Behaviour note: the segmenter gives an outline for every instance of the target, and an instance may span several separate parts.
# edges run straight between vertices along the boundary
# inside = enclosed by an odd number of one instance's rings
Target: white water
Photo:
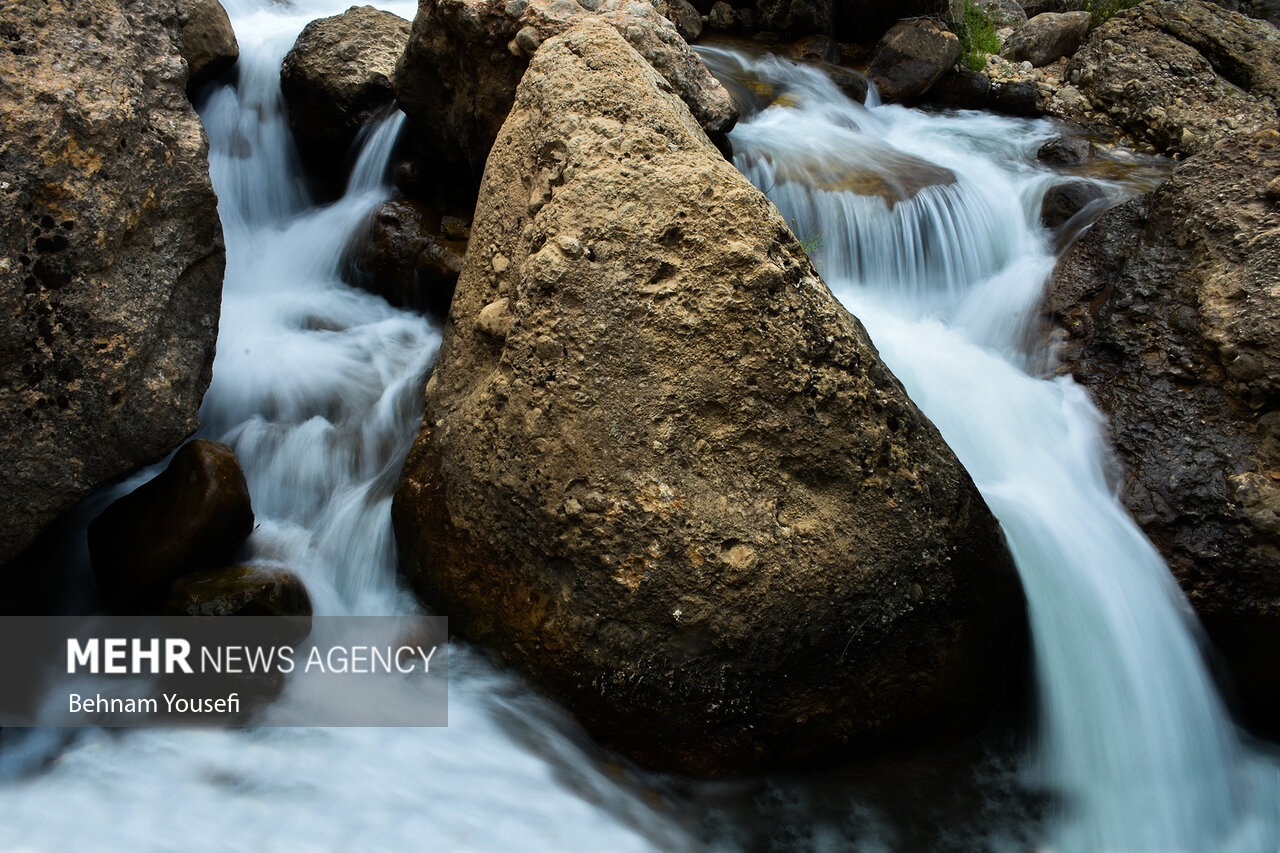
[[[772,58],[750,59],[712,47],[703,53],[720,75],[756,74],[790,97],[748,120],[733,133],[737,164],[771,196],[785,216],[823,235],[816,254],[833,292],[863,321],[885,360],[956,451],[1006,531],[1026,591],[1034,645],[1040,716],[1038,778],[1064,797],[1047,842],[1063,851],[1274,851],[1280,838],[1280,793],[1275,766],[1249,754],[1229,719],[1202,657],[1195,619],[1158,554],[1123,510],[1106,479],[1100,417],[1081,388],[1065,378],[1047,382],[1024,372],[1029,360],[1019,347],[1053,262],[1046,235],[1036,226],[1040,200],[1052,177],[1032,166],[1034,150],[1053,134],[1046,124],[985,115],[938,116],[886,105],[870,110],[847,100],[819,73]],[[958,177],[953,185],[930,187],[890,210],[881,198],[827,191],[808,163],[857,165],[881,159],[886,148],[950,168]]]
[[[1096,414],[1076,386],[1027,377],[1019,342],[1051,263],[1033,214],[1048,179],[1026,156],[1048,132],[1042,125],[974,115],[944,120],[892,107],[862,110],[815,76],[783,63],[759,64],[716,54],[721,71],[745,64],[800,96],[799,108],[765,110],[733,134],[742,166],[798,225],[821,233],[826,278],[869,327],[883,355],[955,447],[1007,528],[1029,591],[1044,718],[1036,777],[1063,794],[1043,842],[1063,850],[1274,850],[1275,771],[1242,748],[1208,680],[1185,608],[1160,561],[1120,510],[1104,480]],[[813,829],[803,782],[779,780],[725,817],[713,801],[738,795],[714,786],[677,785],[610,766],[559,711],[462,646],[451,653],[450,728],[82,732],[65,744],[47,732],[5,746],[0,764],[16,776],[0,788],[0,849],[52,851],[637,850],[756,846],[762,837],[717,824],[761,807],[774,849],[893,849],[900,834],[874,807],[852,798],[838,806],[851,826]],[[440,338],[429,322],[341,284],[335,270],[348,233],[389,190],[384,180],[400,117],[371,128],[343,200],[314,207],[299,173],[278,96],[279,62],[305,23],[346,5],[306,0],[291,6],[228,4],[242,47],[238,88],[218,90],[202,108],[229,251],[222,328],[203,434],[232,443],[246,468],[260,525],[250,541],[254,561],[284,565],[303,574],[319,613],[398,614],[418,606],[396,583],[388,507],[399,465],[417,429],[422,381]],[[887,210],[882,202],[778,179],[872,165],[891,177],[916,168],[902,151],[955,170],[958,182]],[[50,756],[49,764],[27,773],[32,760]],[[412,18],[413,4],[388,7]],[[986,846],[976,835],[962,849]]]

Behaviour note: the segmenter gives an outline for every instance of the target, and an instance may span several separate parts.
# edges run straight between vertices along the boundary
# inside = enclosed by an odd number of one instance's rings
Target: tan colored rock
[[[94,0],[28,3],[6,0],[0,8],[0,256],[0,490],[14,499],[0,524],[0,563],[16,556],[52,520],[104,482],[164,457],[198,427],[198,407],[210,380],[218,323],[225,256],[216,199],[209,181],[206,136],[185,94],[188,73],[172,5]]]
[[[1014,62],[1030,62],[1033,67],[1048,65],[1062,57],[1073,55],[1082,43],[1089,29],[1091,17],[1088,11],[1061,13],[1042,13],[1017,26],[1004,43],[1000,52],[1001,56]]]
[[[876,48],[867,72],[885,99],[893,101],[911,100],[919,97],[954,67],[961,57],[961,46],[957,36],[935,22],[927,19],[914,19],[900,22],[887,32]]]
[[[179,0],[179,20],[182,38],[182,54],[189,67],[188,89],[192,90],[224,73],[234,65],[239,55],[238,42],[226,11],[218,0]]]
[[[360,129],[372,118],[389,108],[395,99],[392,84],[395,66],[409,38],[410,22],[370,6],[352,7],[342,14],[312,21],[305,27],[281,65],[281,90],[288,105],[290,125],[307,168],[325,175],[339,172]]]
[[[1149,0],[1096,28],[1068,66],[1068,77],[1095,109],[1124,132],[1167,153],[1190,154],[1208,150],[1227,135],[1273,127],[1280,123],[1276,100],[1280,97],[1280,34],[1273,26],[1200,0]]]
[[[651,3],[632,0],[590,0],[591,10],[571,0],[423,0],[414,22],[412,37],[396,69],[396,95],[413,127],[417,144],[424,161],[438,165],[441,182],[453,182],[459,195],[474,197],[490,149],[513,102],[517,85],[529,63],[534,36],[538,43],[592,17],[613,25],[685,101],[705,131],[713,135],[727,133],[737,120],[737,105],[667,19],[661,16]],[[523,43],[516,36],[528,30]]]
[[[545,42],[531,64],[488,162],[467,258],[426,400],[423,424],[392,509],[403,567],[425,601],[450,615],[451,628],[490,647],[566,702],[602,742],[650,765],[710,773],[765,766],[825,763],[894,738],[949,737],[971,729],[993,701],[992,683],[1018,644],[1020,588],[997,526],[965,471],[879,358],[860,323],[837,303],[772,204],[722,157],[666,82],[605,22],[588,20]]]
[[[1274,731],[1280,715],[1280,397],[1280,211],[1264,197],[1267,180],[1280,173],[1280,137],[1273,130],[1231,137],[1180,165],[1161,190],[1105,214],[1059,263],[1047,303],[1062,338],[1061,359],[1107,414],[1111,438],[1123,469],[1122,500],[1166,559],[1226,661],[1252,719]]]

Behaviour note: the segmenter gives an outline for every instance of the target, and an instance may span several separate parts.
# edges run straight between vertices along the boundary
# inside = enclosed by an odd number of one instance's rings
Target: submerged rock
[[[120,601],[146,598],[162,592],[169,583],[182,575],[227,565],[253,529],[254,519],[246,480],[232,449],[223,444],[199,439],[182,446],[162,473],[110,505],[88,528],[89,552],[99,585],[107,596]]]
[[[291,571],[263,566],[238,566],[199,572],[178,578],[171,586],[165,609],[168,614],[194,616],[310,616],[312,612],[310,599],[300,578]]]
[[[396,68],[396,95],[414,130],[416,144],[423,159],[441,167],[440,181],[454,184],[458,195],[473,198],[490,150],[514,99],[516,88],[538,44],[581,21],[594,17],[615,27],[683,99],[705,131],[713,135],[726,134],[739,116],[735,102],[671,24],[650,3],[625,0],[591,0],[591,10],[568,0],[422,0],[413,25],[412,37]]]
[[[226,11],[218,0],[179,0],[179,17],[182,39],[182,54],[189,67],[188,89],[192,90],[214,79],[229,70],[237,61],[239,54],[238,42]]]
[[[1000,52],[1001,56],[1013,62],[1030,62],[1032,66],[1043,66],[1075,53],[1083,41],[1089,29],[1091,17],[1088,11],[1062,13],[1042,13],[1018,26],[1004,43]]]
[[[0,304],[0,457],[0,489],[15,500],[0,522],[0,562],[8,561],[33,542],[42,529],[97,486],[163,457],[199,427],[197,412],[210,378],[218,325],[225,255],[216,199],[209,181],[206,136],[185,94],[188,73],[173,5],[86,0],[75,4],[4,5],[0,10],[4,39],[0,57]]]
[[[886,100],[898,101],[914,99],[922,95],[960,60],[961,48],[958,37],[933,21],[922,19],[904,21],[894,26],[879,42],[868,68],[868,74]]]
[[[982,720],[1022,620],[1020,588],[999,529],[964,469],[879,358],[860,323],[835,301],[773,205],[718,153],[681,100],[612,27],[588,20],[543,44],[526,74],[486,169],[472,240],[425,402],[424,421],[394,500],[393,515],[403,568],[425,601],[449,614],[452,628],[494,650],[568,704],[601,741],[649,765],[706,773],[767,766],[823,763],[888,741],[955,737]]]
[[[312,21],[304,28],[281,66],[281,90],[288,106],[289,122],[305,165],[324,178],[341,174],[343,165],[362,126],[391,107],[394,100],[392,81],[395,65],[409,39],[410,23],[396,15],[367,6],[353,7],[342,14]]]
[[[1105,214],[1059,263],[1047,301],[1063,340],[1059,355],[1108,416],[1109,433],[1123,471],[1121,498],[1167,561],[1230,668],[1250,713],[1274,731],[1280,708],[1280,401],[1280,211],[1263,197],[1266,180],[1280,172],[1280,142],[1274,130],[1256,136],[1238,135],[1180,165],[1161,190]]]
[[[1208,150],[1227,134],[1274,127],[1278,124],[1277,99],[1280,95],[1280,37],[1273,26],[1198,0],[1149,0],[1096,28],[1068,66],[1069,79],[1087,97],[1092,106],[1123,131],[1168,153],[1190,154]]]

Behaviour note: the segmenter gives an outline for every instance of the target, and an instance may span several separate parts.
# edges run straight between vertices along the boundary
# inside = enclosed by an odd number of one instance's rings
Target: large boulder
[[[235,566],[198,572],[178,578],[172,585],[165,603],[165,612],[170,615],[187,616],[251,616],[310,617],[313,605],[300,577],[291,571],[267,566]]]
[[[1280,95],[1280,34],[1273,26],[1200,0],[1148,0],[1096,28],[1068,65],[1068,76],[1097,110],[1130,135],[1168,153],[1191,154],[1211,148],[1227,134],[1277,126],[1277,99]]]
[[[674,28],[650,3],[630,0],[588,0],[585,5],[568,0],[422,0],[413,25],[412,37],[396,69],[396,95],[414,130],[416,144],[424,161],[440,166],[440,182],[453,182],[460,196],[474,197],[490,149],[514,99],[516,88],[539,44],[582,20],[597,18],[615,27],[684,100],[705,131],[714,135],[728,133],[738,116],[736,103]]]
[[[171,581],[185,574],[226,566],[252,531],[254,519],[246,478],[231,448],[224,444],[198,438],[179,449],[163,472],[108,506],[88,527],[89,554],[100,587],[107,596],[118,601],[145,599],[164,590]]]
[[[1047,65],[1062,57],[1074,54],[1084,40],[1090,26],[1091,18],[1089,11],[1062,13],[1043,13],[1028,20],[1017,27],[1005,41],[1000,52],[1001,56],[1013,62],[1028,62],[1037,67]]]
[[[206,136],[185,94],[187,71],[172,5],[89,0],[75,4],[0,4],[0,212],[0,457],[0,490],[16,499],[0,521],[0,563],[26,548],[48,523],[98,486],[137,467],[160,460],[198,427],[197,409],[211,377],[225,258],[216,198],[209,181]]]
[[[395,66],[409,38],[410,23],[393,14],[368,6],[352,7],[342,14],[312,21],[303,30],[281,65],[281,90],[288,106],[290,125],[305,165],[317,175],[339,174],[358,133],[370,119],[389,108],[395,99],[392,82]]]
[[[182,54],[189,67],[188,89],[192,90],[218,77],[233,67],[239,56],[238,42],[226,11],[218,0],[180,0],[178,5],[180,26],[182,38]]]
[[[886,100],[900,101],[918,98],[955,66],[961,55],[961,47],[958,36],[928,18],[900,22],[887,32],[877,45],[868,68],[868,74]]]
[[[1017,645],[1009,640],[1021,619],[1020,586],[995,521],[956,458],[881,361],[859,322],[835,301],[771,202],[720,156],[684,104],[612,27],[587,20],[540,47],[487,165],[472,241],[426,398],[424,420],[395,497],[393,515],[404,570],[430,605],[450,614],[450,627],[492,648],[569,704],[599,739],[647,764],[696,772],[824,762],[891,738],[951,737],[971,728],[993,701],[993,680]]]
[[[1058,264],[1048,301],[1062,336],[1061,358],[1109,417],[1110,435],[1123,471],[1121,498],[1164,556],[1230,666],[1250,711],[1273,727],[1280,711],[1280,410],[1280,210],[1266,194],[1266,183],[1280,172],[1280,143],[1274,130],[1255,136],[1234,136],[1179,166],[1158,192],[1106,213]]]

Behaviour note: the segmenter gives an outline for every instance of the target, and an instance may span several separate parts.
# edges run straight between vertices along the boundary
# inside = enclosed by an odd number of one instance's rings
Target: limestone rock
[[[1080,11],[1065,13],[1043,13],[1016,27],[1001,49],[1001,56],[1015,62],[1029,61],[1035,67],[1047,65],[1064,56],[1070,56],[1079,48],[1089,30],[1090,12]]]
[[[194,89],[226,72],[235,64],[239,55],[238,42],[226,11],[218,0],[179,0],[179,17],[182,39],[182,54],[189,67],[188,89]]]
[[[1148,0],[1096,28],[1068,66],[1069,78],[1098,110],[1122,130],[1168,153],[1190,154],[1209,149],[1226,135],[1277,126],[1277,99],[1280,95],[1280,33],[1272,26],[1200,0]]]
[[[45,526],[95,488],[116,477],[162,458],[198,428],[197,410],[211,377],[225,256],[215,197],[209,181],[206,136],[186,96],[187,70],[173,6],[112,0],[24,3],[0,3],[0,235],[0,454],[0,489],[15,499],[0,525],[0,562],[8,561],[30,544]]]
[[[468,254],[425,403],[424,420],[392,507],[402,566],[426,602],[450,614],[451,628],[490,647],[565,701],[602,741],[647,764],[698,772],[828,762],[891,738],[952,737],[980,720],[1022,617],[1019,585],[997,526],[964,469],[879,358],[860,323],[837,303],[770,201],[719,155],[685,105],[611,26],[587,20],[543,44],[526,75],[488,163]]]
[[[1274,728],[1280,708],[1280,438],[1280,212],[1264,198],[1265,181],[1280,172],[1280,143],[1274,131],[1234,136],[1179,166],[1158,192],[1106,213],[1059,263],[1047,303],[1064,340],[1060,357],[1108,415],[1111,438],[1123,470],[1122,499],[1166,559],[1231,669],[1249,710]]]
[[[904,21],[894,26],[878,44],[868,69],[868,75],[875,83],[884,99],[893,101],[910,100],[922,95],[957,63],[961,54],[960,42],[956,36],[933,21],[921,19]]]
[[[232,449],[223,444],[199,439],[182,446],[162,473],[112,504],[88,526],[90,558],[101,589],[110,597],[123,601],[148,597],[162,591],[171,581],[183,575],[227,565],[252,530],[254,519],[246,480]]]
[[[342,14],[312,21],[303,30],[281,65],[281,90],[288,106],[290,124],[306,167],[316,173],[327,176],[339,173],[358,133],[368,121],[389,108],[394,100],[392,81],[395,66],[409,38],[410,22],[392,14],[368,6],[352,7]]]
[[[441,167],[441,181],[453,182],[458,196],[474,198],[490,148],[512,104],[516,88],[530,60],[530,53],[515,40],[520,31],[531,27],[541,42],[590,17],[612,24],[685,101],[705,131],[713,135],[726,134],[737,120],[737,105],[676,30],[650,3],[631,0],[592,0],[593,12],[569,0],[422,0],[413,27],[411,39],[396,68],[396,94],[414,129],[416,144],[424,160]]]

